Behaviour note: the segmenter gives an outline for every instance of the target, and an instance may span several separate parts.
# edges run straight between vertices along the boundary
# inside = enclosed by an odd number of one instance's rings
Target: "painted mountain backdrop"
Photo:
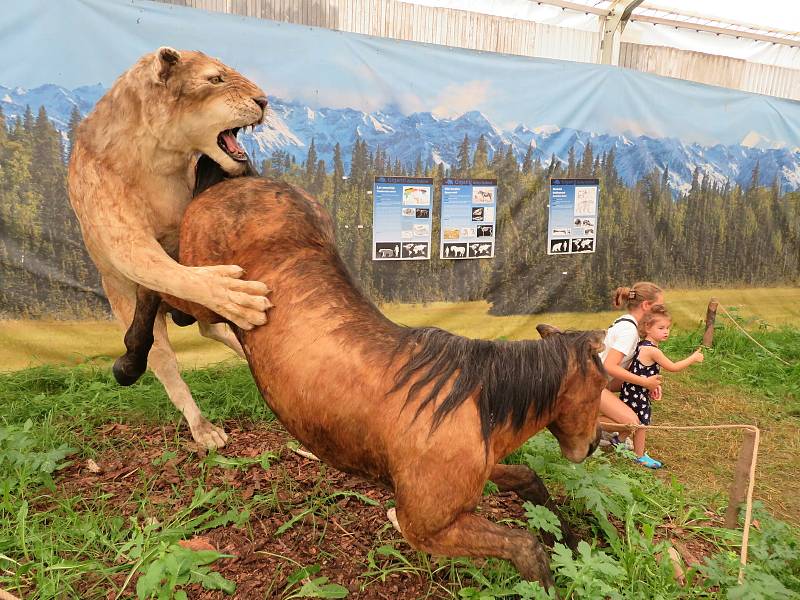
[[[630,186],[656,168],[669,170],[669,183],[674,191],[689,192],[694,171],[698,166],[707,181],[721,184],[728,181],[744,186],[749,184],[754,168],[758,162],[761,184],[770,185],[777,182],[783,192],[800,189],[800,150],[767,140],[752,131],[739,144],[707,146],[683,143],[680,139],[601,134],[539,123],[519,124],[511,130],[502,130],[478,111],[466,112],[456,118],[438,118],[429,112],[406,114],[392,108],[367,113],[352,109],[312,108],[296,102],[270,96],[270,116],[267,123],[251,134],[240,134],[240,140],[258,164],[278,150],[291,154],[299,163],[306,159],[310,142],[314,139],[317,155],[331,168],[334,144],[350,149],[357,135],[371,148],[382,147],[392,158],[410,166],[420,158],[423,164],[455,165],[458,148],[466,134],[473,144],[482,134],[487,141],[490,155],[496,150],[510,144],[519,159],[532,147],[534,158],[548,164],[553,155],[565,163],[570,147],[579,157],[588,143],[596,156],[615,148],[617,169],[622,180]],[[23,115],[27,105],[35,112],[43,105],[54,125],[65,136],[71,112],[76,107],[84,117],[106,90],[100,85],[81,87],[69,90],[51,83],[32,89],[0,87],[0,106],[8,119]],[[343,152],[345,163],[348,168],[350,152]]]
[[[748,133],[739,145],[709,147],[641,136],[614,136],[553,126],[498,128],[479,112],[468,111],[446,120],[424,112],[318,109],[273,98],[270,122],[243,141],[268,176],[308,189],[330,213],[341,258],[366,294],[376,302],[488,301],[492,315],[606,309],[611,291],[622,282],[654,280],[668,287],[800,285],[800,192],[798,188],[798,153]],[[0,318],[60,317],[74,319],[107,315],[108,307],[98,274],[87,253],[67,193],[68,140],[75,127],[103,93],[101,85],[68,90],[50,84],[32,90],[0,88],[0,290]],[[482,261],[439,261],[439,222],[433,220],[431,260],[396,263],[372,261],[372,187],[375,174],[433,177],[433,213],[439,214],[441,184],[448,173],[455,177],[497,177],[498,199],[495,259]],[[553,257],[546,254],[548,177],[599,177],[603,192],[595,253]],[[333,161],[330,153],[337,144],[342,147]]]

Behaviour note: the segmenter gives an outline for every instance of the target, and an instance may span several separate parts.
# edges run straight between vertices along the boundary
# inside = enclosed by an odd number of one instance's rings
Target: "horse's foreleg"
[[[501,491],[513,491],[524,500],[546,507],[558,517],[560,524],[564,543],[573,550],[576,550],[579,540],[566,523],[560,511],[552,499],[544,483],[535,471],[523,465],[513,465],[497,464],[492,470],[489,479],[496,484]],[[552,545],[554,540],[550,534],[542,532],[542,536],[548,545]]]
[[[433,534],[419,532],[414,521],[416,515],[410,516],[401,507],[397,507],[397,516],[403,535],[413,547],[422,551],[441,556],[496,557],[512,561],[523,577],[528,580],[539,581],[546,589],[555,584],[550,569],[548,555],[536,538],[528,532],[497,525],[473,513],[462,513],[449,525]]]

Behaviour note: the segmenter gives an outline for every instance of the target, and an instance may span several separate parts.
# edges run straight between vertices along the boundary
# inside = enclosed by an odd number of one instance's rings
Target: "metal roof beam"
[[[545,4],[588,14],[594,14],[603,17],[607,16],[610,11],[592,6],[564,0],[534,0],[538,5]]]
[[[608,15],[601,19],[600,64],[616,64],[618,60],[620,37],[635,8],[641,4],[644,0],[615,0],[611,6]]]
[[[743,38],[785,45],[793,47],[800,47],[800,39],[785,38],[735,29],[731,29],[672,19],[638,14],[633,14],[630,20],[674,27],[676,28],[692,30],[711,33],[739,38]]]
[[[632,6],[624,21],[625,7],[619,14],[620,22],[637,21],[696,31],[785,45],[792,47],[800,47],[800,32],[788,31],[781,31],[731,20],[731,28],[721,27],[684,20],[655,16],[632,12],[643,2],[636,2],[636,6]],[[612,16],[613,10],[599,8],[595,6],[564,0],[531,0],[541,4],[550,5],[573,11],[597,15],[601,21],[601,39],[605,40],[606,24]],[[665,12],[678,16],[701,19],[708,19],[714,23],[729,23],[717,17],[703,16],[696,13],[682,12],[666,8],[662,8],[655,4],[647,4],[641,6],[642,10]],[[619,2],[627,6],[631,0]],[[766,31],[769,33],[758,33],[757,30]],[[735,27],[744,27],[750,30],[739,29]],[[608,64],[603,60],[601,52],[601,62]]]

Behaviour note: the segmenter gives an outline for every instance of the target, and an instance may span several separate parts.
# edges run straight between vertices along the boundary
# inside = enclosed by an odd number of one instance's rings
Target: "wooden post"
[[[725,516],[725,527],[732,529],[738,528],[738,518],[740,505],[746,498],[748,485],[749,473],[753,458],[755,438],[755,431],[749,429],[744,431],[744,436],[736,464],[734,476],[734,480],[731,486],[729,496],[729,502]]]
[[[708,305],[706,317],[706,327],[702,341],[702,346],[707,347],[711,347],[713,342],[715,318],[716,318],[716,313],[718,306],[718,302],[716,298],[711,298],[711,299]]]

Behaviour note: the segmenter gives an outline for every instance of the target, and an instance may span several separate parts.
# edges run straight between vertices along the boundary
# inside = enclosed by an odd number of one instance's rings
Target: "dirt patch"
[[[450,568],[443,568],[432,576],[414,551],[390,525],[385,514],[394,496],[387,490],[298,455],[289,448],[292,439],[279,425],[263,423],[229,428],[229,444],[217,454],[217,459],[236,461],[268,455],[269,469],[264,469],[258,462],[244,466],[216,466],[213,458],[204,462],[202,453],[191,443],[176,444],[175,427],[134,427],[118,424],[104,427],[99,434],[114,444],[93,460],[81,459],[60,473],[57,484],[63,494],[88,497],[103,492],[114,514],[139,520],[162,519],[190,506],[197,480],[205,469],[205,489],[216,487],[235,490],[235,502],[250,509],[249,519],[240,526],[229,525],[202,532],[201,544],[210,543],[216,550],[235,556],[215,562],[213,568],[237,584],[236,598],[281,598],[291,586],[287,578],[301,566],[319,565],[319,575],[350,589],[350,597],[369,599],[426,598],[450,598],[461,587],[450,580]],[[511,492],[485,497],[478,510],[495,522],[525,520],[520,500]],[[191,598],[207,599],[228,597],[193,586],[186,589]],[[430,569],[436,571],[439,565],[450,565],[449,560],[430,559]],[[394,549],[410,562],[406,565],[388,549]],[[112,578],[121,587],[127,573]],[[293,518],[296,522],[280,533]],[[135,578],[127,590],[135,590]]]
[[[234,507],[251,511],[243,524],[220,526],[186,537],[200,548],[212,547],[233,557],[215,562],[213,568],[237,584],[235,598],[280,598],[300,588],[288,579],[298,568],[319,565],[319,574],[349,589],[351,599],[457,598],[459,588],[472,584],[463,572],[456,578],[449,560],[418,555],[390,525],[385,515],[394,498],[391,492],[292,452],[293,440],[276,422],[228,426],[229,444],[216,455],[207,455],[188,440],[188,432],[171,426],[134,426],[115,424],[106,425],[85,445],[104,449],[93,460],[79,459],[59,474],[57,484],[62,494],[91,498],[103,493],[109,513],[140,522],[168,522],[171,516],[189,507],[200,480],[205,490],[216,488],[232,492],[225,504],[216,511],[221,514]],[[500,493],[484,497],[478,510],[492,521],[518,528],[525,519],[521,501],[514,493]],[[665,523],[657,538],[679,539],[701,562],[715,547]],[[225,594],[189,586],[188,597],[200,599],[226,598]],[[86,590],[107,589],[112,599],[116,594],[105,582],[86,580]],[[118,589],[129,575],[127,571],[111,576]],[[135,577],[126,588],[127,598],[135,595]],[[484,560],[473,560],[476,566],[484,565]]]

